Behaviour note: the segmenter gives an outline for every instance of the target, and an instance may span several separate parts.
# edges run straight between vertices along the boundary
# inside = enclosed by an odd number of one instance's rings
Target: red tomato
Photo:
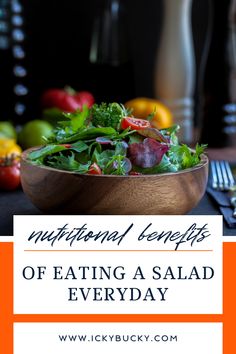
[[[60,89],[50,89],[46,91],[45,92],[42,97],[42,106],[45,108],[50,108],[55,107],[63,111],[68,112],[73,112],[78,109],[82,108],[82,104],[81,103],[75,96],[75,95],[70,94],[64,90]]]
[[[5,190],[13,190],[19,187],[20,185],[20,166],[18,162],[11,164],[13,165],[7,166],[0,166],[0,189]]]
[[[147,120],[130,117],[124,117],[121,122],[121,128],[124,129],[130,128],[133,130],[138,130],[148,128],[152,127],[151,126],[150,122]]]
[[[50,108],[55,107],[63,111],[68,112],[73,112],[78,109],[82,109],[83,105],[87,105],[89,108],[93,105],[95,101],[93,96],[90,92],[86,91],[83,91],[77,92],[72,89],[50,89],[44,92],[42,96],[42,104],[43,108]]]
[[[82,106],[85,105],[86,105],[90,108],[95,102],[95,100],[93,96],[90,92],[86,91],[81,91],[77,93],[76,93],[74,97],[80,102]]]
[[[95,163],[91,164],[91,165],[88,171],[88,174],[95,175],[101,175],[102,173],[102,172],[99,166]]]

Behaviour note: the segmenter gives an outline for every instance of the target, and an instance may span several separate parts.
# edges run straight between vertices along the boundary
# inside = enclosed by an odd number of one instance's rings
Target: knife
[[[230,201],[231,205],[234,209],[233,211],[233,215],[236,219],[236,186],[235,186],[232,188],[231,189],[229,193],[230,197]]]
[[[235,197],[235,204],[236,202],[235,194],[230,198],[228,193],[226,192],[218,191],[208,186],[207,188],[207,192],[215,202],[219,208],[220,212],[223,216],[225,221],[227,224],[229,228],[236,228],[236,218],[233,214],[232,211],[232,203],[231,199]],[[235,212],[236,203],[233,207],[234,207],[234,214]]]

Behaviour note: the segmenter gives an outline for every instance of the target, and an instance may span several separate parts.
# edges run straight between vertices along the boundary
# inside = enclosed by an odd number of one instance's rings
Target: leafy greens
[[[136,129],[132,128],[122,129],[121,124],[122,119],[131,113],[126,110],[123,105],[116,103],[103,103],[99,105],[95,103],[90,110],[85,106],[80,110],[73,113],[61,113],[60,118],[52,136],[44,147],[32,151],[29,155],[29,159],[32,164],[43,165],[58,169],[70,171],[81,174],[90,173],[90,169],[95,163],[100,174],[117,175],[140,174],[154,174],[168,172],[175,172],[192,167],[200,163],[202,154],[206,146],[197,144],[195,150],[190,149],[187,145],[178,143],[178,139],[177,134],[180,126],[173,126],[169,128],[160,130],[154,128]]]

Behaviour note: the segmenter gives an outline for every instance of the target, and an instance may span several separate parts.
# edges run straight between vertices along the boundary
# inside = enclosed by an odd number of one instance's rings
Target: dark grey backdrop
[[[92,89],[97,96],[102,92],[108,92],[103,88],[107,84],[105,77],[103,81],[97,72],[90,70],[89,59],[89,50],[93,16],[99,6],[101,6],[102,0],[36,0],[32,1],[22,0],[25,6],[26,22],[29,77],[31,90],[34,94],[32,98],[36,102],[42,90],[51,86],[62,86],[68,84],[78,89]],[[127,96],[153,96],[153,68],[159,41],[162,22],[162,0],[123,0],[128,11],[128,38],[131,51],[131,60],[134,71],[133,78],[128,77],[123,84],[127,92]],[[193,0],[192,18],[197,67],[198,69],[202,54],[208,18],[208,0]],[[109,81],[110,91],[117,85],[115,81]],[[132,87],[132,80],[134,80],[135,88]],[[97,80],[96,89],[93,83]]]

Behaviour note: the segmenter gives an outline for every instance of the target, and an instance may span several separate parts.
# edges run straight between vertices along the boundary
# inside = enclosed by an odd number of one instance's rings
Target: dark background
[[[111,67],[91,64],[89,57],[94,18],[107,0],[19,0],[23,6],[25,40],[20,44],[26,53],[25,58],[21,60],[14,60],[11,47],[8,52],[0,51],[0,95],[1,99],[0,114],[0,120],[12,120],[17,124],[40,117],[40,96],[46,88],[70,86],[77,90],[90,90],[95,96],[96,101],[113,101],[124,102],[132,98],[140,96],[154,97],[154,67],[162,26],[163,0],[120,0],[126,10],[127,28],[126,35],[129,51],[129,61],[122,67]],[[192,13],[192,24],[197,68],[196,99],[196,113],[195,122],[198,118],[199,81],[201,77],[199,73],[208,25],[208,4],[210,0],[193,0]],[[18,80],[13,74],[13,68],[16,64],[23,65],[27,70],[27,77]],[[17,97],[13,91],[17,80],[28,88],[27,96]],[[15,103],[22,102],[27,108],[23,116],[17,116],[14,112]]]
[[[26,40],[24,46],[26,53],[25,63],[28,73],[26,81],[29,91],[27,106],[27,119],[34,119],[39,113],[39,98],[43,90],[50,87],[61,87],[69,85],[78,90],[90,90],[98,101],[105,100],[113,100],[124,101],[137,96],[154,96],[153,83],[153,74],[162,23],[162,0],[121,0],[127,9],[127,36],[130,53],[128,66],[120,71],[114,68],[109,69],[94,65],[89,62],[89,51],[90,47],[93,21],[94,17],[105,0],[21,0],[24,8]],[[199,67],[203,51],[206,34],[208,15],[208,0],[193,0],[192,16],[193,34],[197,67],[197,75],[199,79]],[[196,90],[196,103],[198,96],[198,80]],[[11,77],[9,74],[8,84]],[[6,78],[7,72],[5,72],[5,82]],[[3,80],[0,85],[4,85]]]

